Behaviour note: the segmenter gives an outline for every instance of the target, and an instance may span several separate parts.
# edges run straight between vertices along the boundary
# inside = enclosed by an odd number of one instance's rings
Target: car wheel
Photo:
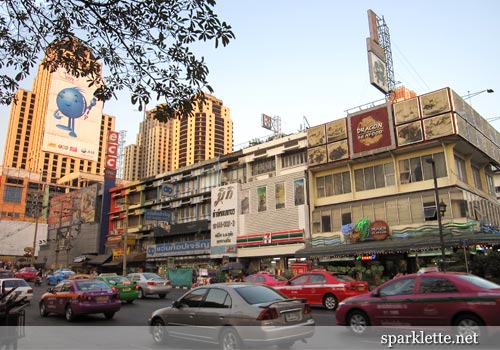
[[[65,316],[66,320],[70,322],[74,321],[75,317],[74,313],[73,312],[72,307],[69,305],[67,305],[65,309]]]
[[[163,344],[163,345],[167,343],[168,337],[165,325],[162,319],[158,318],[156,318],[152,320],[151,325],[151,332],[153,339],[156,344]]]
[[[357,335],[367,334],[368,332],[368,327],[370,326],[370,322],[368,316],[363,312],[359,310],[355,310],[348,314],[347,319],[347,324],[352,332]]]
[[[166,294],[159,294],[159,298],[162,299],[164,299],[166,296]]]
[[[234,328],[226,328],[228,329],[224,329],[220,337],[220,345],[222,350],[236,350],[241,348],[241,341],[239,336],[237,332]]]
[[[41,317],[47,317],[48,315],[47,307],[46,306],[45,302],[41,302],[39,308],[40,313]]]
[[[139,288],[138,293],[138,299],[143,299],[145,296],[143,291],[142,288]]]
[[[462,315],[455,319],[454,325],[455,329],[455,333],[462,336],[472,335],[476,334],[479,336],[481,333],[481,328],[484,324],[477,316],[471,315],[465,314],[467,315]]]
[[[324,296],[323,300],[323,304],[325,308],[332,311],[336,310],[338,306],[338,302],[336,297],[332,294],[328,294]]]
[[[104,315],[106,319],[112,319],[114,316],[115,312],[105,312]]]

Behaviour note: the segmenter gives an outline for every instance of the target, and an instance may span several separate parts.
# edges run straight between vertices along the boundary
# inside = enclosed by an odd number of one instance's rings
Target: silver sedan
[[[202,286],[189,291],[177,300],[171,306],[154,311],[149,320],[150,331],[155,342],[163,345],[173,338],[209,343],[218,344],[225,350],[235,349],[248,346],[261,348],[277,344],[281,348],[289,348],[298,340],[304,341],[313,336],[315,327],[310,308],[304,299],[291,299],[270,287],[264,285],[247,283],[225,283]]]
[[[131,273],[127,275],[127,278],[136,283],[139,288],[139,293],[138,298],[141,299],[149,295],[158,295],[162,300],[172,289],[171,282],[167,279],[162,278],[162,277],[155,273],[143,272],[145,273]]]

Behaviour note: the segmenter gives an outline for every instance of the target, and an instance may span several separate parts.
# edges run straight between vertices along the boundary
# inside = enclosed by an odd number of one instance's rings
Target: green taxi
[[[133,303],[133,301],[137,299],[139,294],[139,288],[136,283],[131,281],[127,278],[116,274],[101,274],[94,279],[102,280],[111,287],[113,291],[117,291],[119,293],[119,297],[122,302]]]

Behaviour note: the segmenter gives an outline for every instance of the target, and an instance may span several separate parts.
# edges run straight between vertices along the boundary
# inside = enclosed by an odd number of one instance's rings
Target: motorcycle
[[[37,286],[41,286],[42,282],[42,277],[38,276],[36,276],[34,282],[35,285]]]

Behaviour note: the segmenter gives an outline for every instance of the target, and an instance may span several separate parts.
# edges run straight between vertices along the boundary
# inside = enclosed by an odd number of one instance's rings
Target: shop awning
[[[329,245],[304,248],[295,252],[295,257],[326,256],[344,256],[370,254],[375,254],[432,250],[441,249],[440,240],[439,236],[434,236],[430,237],[408,238],[396,238],[379,241],[364,242],[348,244]],[[445,248],[460,247],[465,245],[482,244],[500,244],[500,234],[488,234],[480,233],[469,235],[444,235]]]
[[[130,263],[135,263],[144,262],[146,259],[146,255],[145,251],[144,253],[132,252],[134,253],[129,253],[127,256],[127,264]],[[119,257],[118,257],[114,260],[103,264],[103,266],[117,266],[122,264],[123,262],[123,257],[121,256]]]
[[[86,263],[92,265],[101,265],[103,264],[110,259],[112,255],[110,254],[101,254],[103,255],[98,255],[91,258],[84,263]]]

